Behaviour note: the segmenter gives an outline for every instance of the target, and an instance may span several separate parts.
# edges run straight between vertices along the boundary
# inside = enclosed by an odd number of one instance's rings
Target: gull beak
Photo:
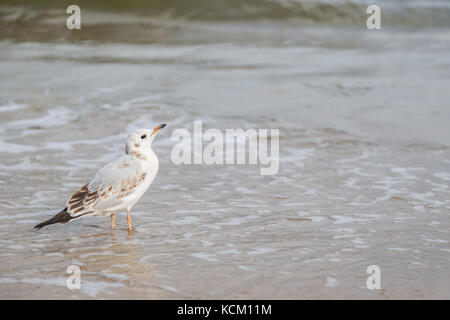
[[[165,124],[160,124],[160,125],[154,128],[152,134],[152,135],[156,135],[156,133],[157,133],[163,128],[167,125]]]

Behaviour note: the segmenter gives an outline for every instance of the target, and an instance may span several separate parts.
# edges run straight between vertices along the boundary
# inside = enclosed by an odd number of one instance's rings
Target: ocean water
[[[379,1],[382,11],[382,30],[368,31],[365,25],[367,1],[191,1],[135,1],[124,7],[119,1],[79,2],[82,12],[82,31],[69,31],[65,26],[65,7],[54,1],[2,2],[0,15],[0,298],[176,299],[360,299],[421,299],[450,298],[449,228],[450,198],[450,6],[447,1]],[[63,209],[68,196],[91,178],[100,167],[124,153],[125,136],[135,128],[152,127],[160,123],[169,124],[152,143],[160,162],[158,177],[132,211],[134,233],[126,232],[125,212],[117,214],[118,229],[111,231],[108,217],[92,217],[34,231],[33,226]],[[257,165],[174,165],[170,156],[175,142],[169,138],[176,128],[192,130],[196,120],[202,120],[204,128],[280,129],[280,171],[274,176],[261,176]],[[67,266],[76,265],[81,268],[81,289],[71,291],[66,286]],[[369,265],[379,265],[381,272],[381,290],[368,290],[366,286]]]

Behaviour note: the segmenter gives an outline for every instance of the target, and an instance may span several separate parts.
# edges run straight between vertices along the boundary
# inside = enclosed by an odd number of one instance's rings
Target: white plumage
[[[57,223],[66,223],[73,219],[87,216],[96,215],[111,216],[112,227],[115,228],[115,212],[126,209],[128,226],[129,230],[132,230],[131,222],[130,211],[133,206],[142,196],[151,184],[156,176],[159,168],[159,162],[157,157],[151,148],[152,141],[158,131],[165,127],[165,123],[161,125],[152,130],[146,129],[141,129],[129,135],[126,144],[126,154],[108,164],[98,171],[94,177],[89,183],[84,185],[69,198],[64,209],[49,220],[35,226],[35,228],[39,229],[47,225]]]

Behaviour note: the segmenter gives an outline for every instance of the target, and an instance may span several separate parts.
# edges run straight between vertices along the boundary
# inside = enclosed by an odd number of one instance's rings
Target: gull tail
[[[67,207],[50,219],[39,224],[34,227],[35,229],[39,230],[43,227],[49,225],[57,223],[66,223],[73,219],[74,217],[71,216],[67,211],[68,208]]]

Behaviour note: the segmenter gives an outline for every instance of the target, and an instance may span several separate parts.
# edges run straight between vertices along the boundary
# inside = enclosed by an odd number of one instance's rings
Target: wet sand
[[[0,285],[0,298],[89,299],[361,299],[423,299],[450,298],[449,284],[450,142],[450,91],[449,30],[436,29],[371,32],[354,28],[300,27],[279,22],[168,22],[162,26],[156,19],[148,24],[161,26],[154,28],[123,22],[120,27],[137,34],[135,43],[123,33],[109,41],[103,38],[115,32],[96,33],[106,26],[93,23],[81,39],[58,39],[63,33],[43,24],[37,41],[28,35],[5,29],[0,42]],[[34,231],[32,227],[62,209],[68,196],[92,177],[96,170],[123,153],[126,134],[139,127],[153,127],[161,122],[169,125],[154,141],[153,148],[160,160],[160,172],[148,192],[136,205],[133,212],[134,234],[126,231],[125,212],[117,215],[118,230],[110,230],[109,218],[95,217]],[[261,176],[257,165],[174,165],[169,157],[174,143],[169,136],[177,127],[193,131],[193,121],[202,120],[205,128],[280,128],[280,170],[276,176]],[[81,290],[66,289],[67,266],[78,265],[81,269]],[[367,266],[378,265],[381,270],[381,290],[367,290]]]

